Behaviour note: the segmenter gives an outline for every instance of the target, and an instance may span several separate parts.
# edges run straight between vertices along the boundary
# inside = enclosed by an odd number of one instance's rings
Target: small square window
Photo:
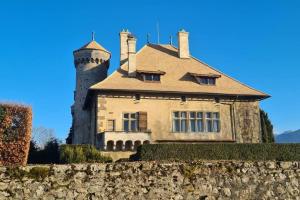
[[[136,117],[136,114],[135,113],[131,113],[131,114],[130,118],[133,119],[137,118]]]
[[[186,102],[186,96],[181,96],[181,100],[182,102]]]
[[[135,94],[135,100],[140,100],[140,94]]]
[[[174,117],[179,118],[179,112],[175,112],[173,113]]]
[[[125,113],[124,116],[125,119],[128,119],[129,118],[129,114],[127,113]]]

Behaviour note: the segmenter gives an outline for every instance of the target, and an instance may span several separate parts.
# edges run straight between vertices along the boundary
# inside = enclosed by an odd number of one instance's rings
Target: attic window
[[[199,83],[205,85],[215,85],[216,83],[216,78],[208,77],[196,77],[196,79],[198,82]]]
[[[221,77],[221,75],[213,74],[202,74],[190,73],[190,75],[194,77],[199,84],[204,85],[216,85],[216,79]]]
[[[144,74],[144,81],[160,81],[160,75],[158,74]]]
[[[160,82],[161,80],[161,75],[164,75],[165,73],[166,72],[158,71],[151,71],[137,70],[137,73],[140,74],[143,80],[143,81],[148,82]]]

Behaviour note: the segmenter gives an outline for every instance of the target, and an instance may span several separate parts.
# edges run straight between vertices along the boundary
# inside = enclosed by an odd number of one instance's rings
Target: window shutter
[[[147,112],[139,112],[139,116],[138,114],[139,118],[138,118],[139,120],[139,131],[143,132],[147,131]]]

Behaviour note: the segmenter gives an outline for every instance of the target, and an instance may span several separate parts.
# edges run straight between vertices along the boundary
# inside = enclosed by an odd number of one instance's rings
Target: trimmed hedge
[[[112,160],[110,157],[104,156],[95,147],[91,145],[61,145],[60,148],[60,163],[91,163],[108,162],[112,162]]]
[[[4,104],[0,103],[0,165],[26,165],[27,160],[31,136],[32,122],[32,109],[28,106],[21,105],[17,104]]]
[[[131,157],[132,160],[198,160],[202,159],[209,160],[260,160],[295,161],[300,161],[300,144],[233,144],[226,143],[218,144],[182,144],[176,143],[174,144],[149,144],[138,147],[136,154]]]

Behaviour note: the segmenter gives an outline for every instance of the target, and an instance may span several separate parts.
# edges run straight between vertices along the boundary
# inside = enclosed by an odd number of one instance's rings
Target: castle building
[[[76,89],[74,93],[75,102],[72,107],[73,125],[72,144],[92,144],[101,150],[110,151],[133,151],[141,144],[154,143],[214,143],[218,142],[235,143],[259,143],[261,139],[259,101],[269,97],[269,95],[252,88],[232,78],[192,56],[189,50],[189,33],[183,30],[178,31],[178,47],[168,44],[155,44],[147,43],[140,50],[136,51],[136,44],[137,40],[128,30],[120,31],[120,67],[107,77],[107,71],[110,64],[111,53],[94,40],[74,52],[74,59],[76,71]]]

